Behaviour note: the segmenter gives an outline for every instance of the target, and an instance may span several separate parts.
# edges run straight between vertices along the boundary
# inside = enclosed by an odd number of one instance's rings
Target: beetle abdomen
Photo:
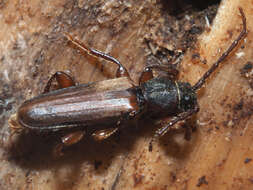
[[[71,125],[92,125],[101,124],[105,125],[117,122],[121,116],[128,113],[139,109],[137,96],[134,88],[125,89],[112,87],[106,90],[98,87],[98,83],[93,83],[89,85],[82,85],[63,89],[44,94],[25,102],[18,110],[18,120],[20,124],[26,127],[35,129],[44,130],[55,128],[65,128]]]

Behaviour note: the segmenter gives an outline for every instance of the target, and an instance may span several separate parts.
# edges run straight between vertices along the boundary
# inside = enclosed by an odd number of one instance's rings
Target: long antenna
[[[242,18],[243,28],[239,35],[233,42],[230,46],[220,57],[212,66],[199,80],[192,88],[195,91],[201,88],[202,86],[205,82],[208,77],[217,69],[219,65],[229,54],[238,44],[240,40],[242,40],[247,33],[246,24],[246,18],[244,13],[241,7],[239,7],[239,10]]]
[[[64,36],[79,50],[86,52],[91,55],[93,56],[102,58],[113,63],[117,64],[118,66],[117,74],[116,75],[125,76],[129,78],[130,80],[129,74],[126,68],[115,58],[107,54],[97,50],[87,47],[85,44],[78,40],[74,38],[69,34],[68,33],[64,33]],[[118,77],[120,76],[116,76]]]

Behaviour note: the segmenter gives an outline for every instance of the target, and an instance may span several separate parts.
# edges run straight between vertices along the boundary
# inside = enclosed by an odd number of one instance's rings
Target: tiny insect
[[[93,56],[102,58],[117,65],[116,78],[108,80],[86,84],[76,85],[73,79],[67,74],[63,72],[56,72],[49,80],[44,90],[43,94],[24,102],[18,109],[17,114],[11,117],[9,121],[11,129],[26,128],[40,132],[46,131],[51,133],[61,130],[67,131],[72,128],[73,131],[62,137],[60,147],[68,146],[78,142],[85,134],[89,134],[96,140],[104,140],[111,136],[124,126],[130,120],[136,120],[142,115],[148,114],[160,116],[172,117],[170,121],[156,131],[149,145],[149,150],[152,151],[152,142],[159,137],[167,133],[178,122],[186,119],[199,111],[196,92],[202,87],[208,77],[217,69],[219,65],[246,35],[246,19],[243,10],[239,8],[242,19],[243,28],[238,36],[229,47],[202,77],[192,86],[186,82],[182,82],[175,80],[178,73],[175,67],[168,67],[157,65],[152,65],[145,67],[139,79],[139,85],[137,86],[133,83],[126,68],[115,58],[97,50],[89,48],[84,44],[67,33],[66,36],[69,40],[79,51],[84,51]],[[168,72],[169,77],[161,77],[153,78],[152,69],[160,69]],[[51,90],[53,81],[57,81],[60,89],[56,90]]]

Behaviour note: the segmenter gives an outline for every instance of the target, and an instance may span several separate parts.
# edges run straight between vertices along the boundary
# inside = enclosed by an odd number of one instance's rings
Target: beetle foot
[[[64,155],[63,151],[64,145],[62,144],[58,144],[54,147],[53,152],[53,158],[57,159],[63,156]]]
[[[92,135],[93,139],[96,141],[101,141],[106,139],[118,131],[118,128],[109,128],[107,129],[95,131]]]

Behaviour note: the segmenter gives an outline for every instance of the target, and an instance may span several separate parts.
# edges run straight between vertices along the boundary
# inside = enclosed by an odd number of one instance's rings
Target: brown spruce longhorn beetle
[[[202,77],[199,80],[195,85],[191,86],[189,83],[177,81],[166,77],[153,78],[152,69],[159,69],[164,70],[175,76],[179,72],[174,68],[166,68],[163,66],[146,66],[139,79],[139,86],[135,86],[130,77],[126,68],[116,59],[104,53],[88,47],[68,34],[65,35],[71,43],[78,49],[94,56],[102,58],[110,62],[115,63],[118,67],[115,79],[108,80],[86,84],[76,85],[72,78],[64,72],[57,72],[51,77],[46,86],[43,94],[24,102],[19,108],[15,117],[10,118],[10,126],[13,128],[26,128],[41,132],[45,131],[52,132],[62,130],[73,129],[74,131],[63,137],[61,146],[67,146],[77,142],[87,133],[91,134],[95,140],[102,140],[107,138],[116,132],[131,119],[137,119],[136,115],[144,114],[148,112],[160,116],[172,116],[172,120],[157,130],[150,143],[149,150],[153,149],[151,144],[154,139],[163,135],[171,129],[174,124],[189,117],[200,110],[197,101],[196,91],[202,87],[208,77],[216,70],[219,65],[246,35],[246,19],[243,10],[239,8],[242,19],[243,28],[239,35],[230,46]],[[55,79],[61,88],[61,89],[50,91],[52,83]]]

